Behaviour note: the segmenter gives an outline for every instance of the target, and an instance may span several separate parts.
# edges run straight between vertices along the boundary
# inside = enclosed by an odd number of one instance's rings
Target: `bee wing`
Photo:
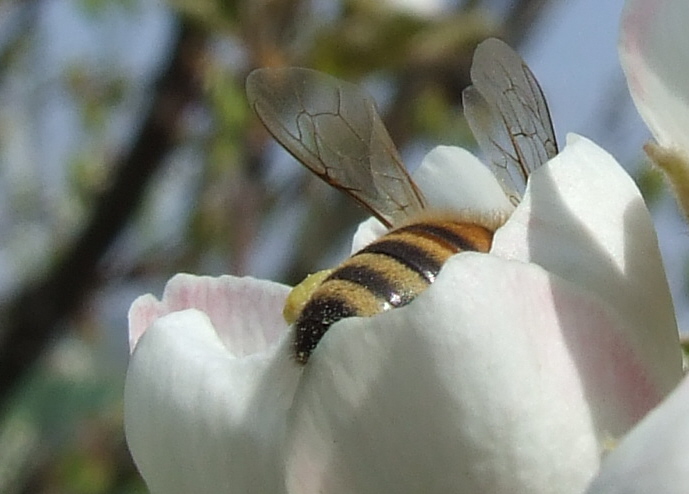
[[[264,68],[255,70],[248,76],[246,85],[249,102],[265,126],[278,142],[298,160],[327,183],[348,194],[369,210],[388,227],[423,209],[425,204],[422,195],[407,172],[370,96],[357,86],[313,70],[301,68]]]
[[[471,69],[471,77],[473,84],[463,91],[464,114],[475,137],[490,161],[493,169],[513,203],[518,202],[531,172],[557,154],[557,145],[549,110],[542,90],[532,72],[518,54],[502,41],[492,38],[481,43],[476,49]]]

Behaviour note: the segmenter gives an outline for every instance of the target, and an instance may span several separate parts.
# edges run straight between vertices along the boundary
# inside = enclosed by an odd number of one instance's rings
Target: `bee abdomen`
[[[362,253],[350,258],[332,272],[314,292],[303,308],[295,324],[295,339],[294,344],[296,359],[301,363],[306,363],[311,352],[331,325],[343,318],[357,316],[371,316],[389,309],[407,304],[419,293],[428,286],[428,282],[416,273],[394,259],[377,254]]]
[[[343,265],[332,273],[326,281],[342,280],[350,282],[366,288],[371,296],[379,300],[383,300],[393,307],[397,307],[408,304],[413,298],[409,290],[392,280],[388,274],[376,267],[373,263],[364,264],[356,263],[362,259],[357,259]]]
[[[413,223],[393,231],[361,250],[355,257],[365,253],[373,253],[387,256],[393,258],[403,265],[423,277],[429,284],[433,282],[446,260],[451,256],[462,251],[472,251],[487,252],[490,248],[493,234],[492,230],[476,224],[437,220]]]
[[[322,296],[318,297],[315,295],[305,306],[296,323],[296,331],[294,345],[296,360],[302,364],[306,363],[311,353],[330,326],[335,322],[341,319],[358,315],[357,310],[348,304],[344,298],[338,296],[334,297]]]
[[[361,250],[333,271],[314,292],[297,319],[294,345],[296,360],[304,365],[322,337],[332,324],[346,317],[361,316],[371,316],[390,309],[408,304],[434,281],[446,260],[454,254],[463,251],[488,252],[494,231],[481,225],[443,220],[429,220],[411,224],[393,231]]]

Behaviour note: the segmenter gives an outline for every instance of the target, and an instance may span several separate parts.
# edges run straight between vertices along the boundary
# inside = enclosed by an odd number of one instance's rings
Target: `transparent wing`
[[[263,123],[276,140],[298,160],[327,183],[349,194],[389,227],[424,208],[424,199],[407,172],[395,147],[377,112],[372,98],[357,86],[313,70],[300,68],[264,68],[253,71],[247,78],[246,87],[249,101]]]
[[[474,135],[490,162],[493,169],[513,203],[518,202],[531,172],[557,154],[557,144],[548,108],[543,92],[533,74],[518,54],[502,41],[492,38],[481,43],[476,49],[471,70],[472,85],[463,91],[464,114]]]

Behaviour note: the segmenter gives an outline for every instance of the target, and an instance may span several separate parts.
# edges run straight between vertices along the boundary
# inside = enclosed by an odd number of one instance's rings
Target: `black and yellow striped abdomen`
[[[343,318],[357,316],[371,316],[381,312],[408,304],[434,281],[446,260],[451,256],[462,251],[489,252],[494,230],[480,224],[442,219],[429,219],[407,225],[392,231],[355,254],[333,271],[315,290],[300,312],[295,324],[294,350],[297,361],[304,364],[330,326]]]

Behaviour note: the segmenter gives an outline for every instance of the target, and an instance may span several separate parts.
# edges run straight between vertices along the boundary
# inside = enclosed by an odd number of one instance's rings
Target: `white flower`
[[[597,473],[605,447],[624,435],[674,388],[681,378],[681,359],[671,302],[650,217],[633,182],[611,156],[583,137],[571,136],[563,152],[532,174],[523,200],[496,235],[491,254],[461,253],[448,261],[434,284],[409,305],[369,318],[349,318],[333,324],[304,368],[291,359],[290,334],[280,315],[288,289],[275,283],[229,277],[214,279],[180,275],[171,280],[160,303],[149,295],[136,300],[130,312],[130,332],[135,343],[125,389],[125,432],[134,458],[152,493],[268,493],[465,493],[581,493]],[[512,210],[494,179],[465,151],[443,147],[426,158],[417,178],[432,204],[489,215]],[[356,246],[373,237],[371,221],[357,233]]]
[[[689,19],[689,3],[684,0],[631,0],[625,5],[620,42],[620,56],[634,102],[656,141],[645,147],[650,156],[665,173],[676,193],[685,215],[689,214],[689,89],[689,32],[686,26]],[[625,437],[604,462],[604,467],[589,489],[589,493],[639,493],[674,494],[685,493],[689,484],[689,462],[686,452],[686,446],[689,439],[689,383],[686,377],[673,393]]]

